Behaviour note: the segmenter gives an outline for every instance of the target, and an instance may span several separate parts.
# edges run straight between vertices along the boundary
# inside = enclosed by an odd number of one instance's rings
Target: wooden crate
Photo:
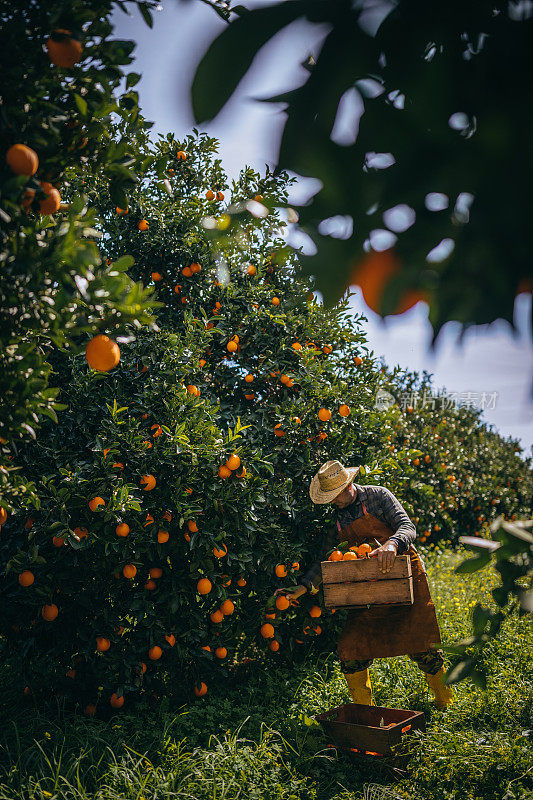
[[[408,710],[349,703],[326,711],[314,717],[321,725],[329,742],[338,748],[346,748],[356,755],[367,756],[389,756],[394,755],[403,738],[414,730],[426,731],[424,713]],[[379,725],[383,719],[383,728]]]
[[[324,602],[326,608],[359,608],[369,605],[412,605],[414,599],[410,555],[400,555],[395,558],[393,566],[389,572],[381,572],[376,557],[345,561],[321,561]]]

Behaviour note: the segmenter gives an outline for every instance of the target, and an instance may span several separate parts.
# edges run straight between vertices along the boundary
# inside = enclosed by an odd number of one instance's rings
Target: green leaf
[[[470,574],[486,566],[490,561],[490,556],[483,554],[478,557],[472,559],[468,559],[464,561],[455,568],[454,572],[458,574]]]
[[[232,22],[212,44],[198,65],[193,81],[191,94],[194,118],[196,123],[206,122],[214,118],[229,99],[254,59],[259,49],[280,30],[305,13],[308,4],[303,0],[288,0],[266,8],[255,9]]]
[[[87,103],[84,98],[82,98],[79,94],[75,93],[74,96],[75,103],[81,115],[85,117],[87,113],[88,108]]]
[[[132,73],[127,74],[126,83],[126,88],[129,88],[136,85],[140,80],[141,79],[141,75],[137,73]]]
[[[139,3],[139,10],[145,21],[147,25],[151,28],[153,27],[153,21],[152,16],[150,12],[147,7],[143,4]]]

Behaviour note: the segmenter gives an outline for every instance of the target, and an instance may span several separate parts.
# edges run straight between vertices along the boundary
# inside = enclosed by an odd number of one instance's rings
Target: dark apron
[[[436,617],[435,607],[430,595],[426,573],[416,550],[411,544],[407,553],[410,557],[412,570],[414,603],[410,606],[374,606],[348,610],[344,628],[337,643],[338,656],[341,661],[362,660],[423,652],[441,643],[440,632]],[[348,548],[366,542],[374,546],[376,538],[382,546],[394,533],[391,528],[367,511],[363,502],[363,516],[342,528],[337,523],[339,542],[348,541]]]

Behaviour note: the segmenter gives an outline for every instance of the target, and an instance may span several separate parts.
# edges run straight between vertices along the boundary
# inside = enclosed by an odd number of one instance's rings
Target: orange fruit
[[[240,466],[241,462],[240,457],[235,454],[232,454],[228,459],[225,464],[231,471],[235,470]]]
[[[321,408],[318,413],[318,416],[320,420],[324,422],[329,420],[331,416],[331,411],[325,408]]]
[[[221,201],[224,199],[224,195],[221,191],[217,191],[216,195],[216,199],[220,201]]]
[[[218,609],[210,614],[210,618],[213,623],[220,623],[224,618],[223,612]]]
[[[300,569],[300,565],[299,562],[293,562],[292,565],[292,569],[297,571]]]
[[[153,434],[152,434],[154,438],[160,436],[162,433],[162,427],[157,424],[155,424],[151,426],[151,430],[153,431]]]
[[[426,455],[424,459],[426,463],[429,463],[431,460],[430,456],[428,455]]]
[[[189,266],[185,266],[182,270],[182,275],[185,277],[191,277],[193,273],[190,267]]]
[[[151,578],[157,579],[161,577],[163,573],[162,569],[159,567],[153,567],[149,570],[149,574]]]
[[[94,496],[88,503],[89,507],[93,512],[97,510],[97,508],[105,506],[105,502],[104,499],[98,496]]]
[[[124,696],[118,697],[116,693],[113,693],[110,698],[110,703],[113,708],[119,708],[123,706],[125,700]]]
[[[96,713],[96,706],[93,704],[87,704],[84,710],[84,715],[87,716],[94,716]]]
[[[162,655],[162,648],[156,645],[149,649],[148,655],[151,660],[158,660]]]
[[[311,607],[311,608],[309,612],[310,616],[314,618],[320,617],[322,613],[322,611],[320,607],[315,605],[316,606]]]
[[[125,577],[129,579],[133,578],[136,574],[137,572],[137,568],[135,565],[131,564],[126,564],[123,569],[122,571],[124,576]]]
[[[232,473],[232,472],[227,466],[223,465],[221,465],[218,470],[218,474],[220,478],[226,479],[230,477]]]
[[[33,584],[35,579],[33,574],[30,570],[25,570],[19,574],[18,579],[19,584],[23,587],[27,587]]]
[[[205,195],[207,200],[212,200],[215,198],[215,194],[211,189],[206,191],[206,195]]]
[[[238,348],[238,344],[237,343],[233,341],[229,341],[227,345],[226,344],[226,349],[230,352],[236,352]]]
[[[414,409],[412,406],[407,406],[406,409],[408,413],[413,413]]]
[[[172,647],[174,647],[176,640],[174,635],[172,634],[167,634],[166,636],[165,634],[165,639],[169,644]]]
[[[140,482],[146,492],[152,490],[156,485],[156,480],[154,476],[150,474],[141,477]]]
[[[99,635],[96,639],[96,647],[99,652],[104,652],[110,649],[110,640]]]
[[[224,557],[227,553],[227,548],[225,544],[222,544],[221,548],[219,548],[216,544],[213,549],[213,554],[214,554],[216,558],[220,558]]]
[[[189,534],[188,533],[184,533],[184,539],[188,542],[192,541],[191,540],[191,538]]]
[[[197,684],[195,685],[193,690],[195,695],[198,697],[206,696],[205,695],[207,692],[207,685],[203,682],[201,682],[199,688]]]
[[[413,459],[413,463],[416,467],[417,466],[420,464],[420,460],[418,457]]]
[[[237,585],[240,587],[242,587],[246,586],[247,582],[243,577],[240,577],[237,581]]]
[[[278,651],[280,646],[279,642],[276,640],[271,640],[269,643],[269,647],[271,651]]]
[[[87,538],[88,534],[88,530],[86,528],[82,527],[76,527],[73,532],[75,537],[78,541],[84,538]]]
[[[116,209],[116,213],[119,215],[124,215],[129,213],[129,208],[123,209],[117,206]]]
[[[138,224],[138,229],[143,232],[149,229],[149,224],[147,220],[142,218]]]
[[[23,175],[29,177],[35,174],[39,165],[39,160],[36,152],[31,148],[23,144],[18,143],[11,146],[6,153],[6,161],[13,172],[17,175]]]
[[[39,207],[40,214],[45,215],[49,215],[53,214],[59,210],[61,203],[61,199],[59,191],[48,182],[43,181],[39,181],[40,186],[45,194],[45,200],[40,200]]]
[[[163,517],[165,520],[170,522],[172,519],[172,514],[171,512],[167,510],[164,514]],[[190,492],[192,490],[189,490],[189,494]]]
[[[204,645],[206,646],[201,646],[201,649],[205,650],[209,652],[211,652],[211,647],[208,645]]]
[[[343,560],[343,555],[342,551],[338,550],[334,550],[330,555],[328,560],[333,561],[339,561]]]
[[[71,37],[71,31],[63,29],[56,29],[46,42],[46,48],[51,62],[55,65],[64,68],[72,68],[80,61],[83,49],[81,42],[76,39]]]
[[[368,554],[372,552],[372,548],[370,544],[366,543],[362,543],[364,544],[359,545],[357,549],[357,554],[359,558],[363,558],[367,556]]]
[[[167,531],[159,530],[157,535],[157,539],[158,543],[164,543],[168,542],[169,538],[169,534]]]
[[[129,534],[130,530],[129,526],[125,523],[121,523],[116,526],[115,532],[116,530],[116,535],[120,537],[125,537]]]
[[[275,631],[273,626],[269,623],[266,623],[261,626],[261,635],[265,638],[272,638],[274,635]]]
[[[206,595],[211,591],[212,587],[211,581],[206,578],[200,578],[197,583],[197,590],[198,594],[202,595]]]
[[[278,609],[281,610],[286,610],[290,605],[289,601],[285,595],[279,594],[276,598],[275,604]]]
[[[354,551],[349,551],[345,553],[344,552],[342,560],[344,561],[351,560],[355,560],[357,559],[357,555]]]
[[[233,602],[229,599],[227,599],[221,604],[220,609],[220,611],[225,615],[231,615],[234,611],[235,607]]]
[[[107,372],[117,366],[120,360],[120,350],[118,345],[106,335],[98,334],[89,341],[85,349],[85,355],[88,365],[93,369],[98,371]]]
[[[56,537],[55,535],[52,539],[53,546],[56,547],[60,547],[64,545],[65,543],[65,539],[61,537]]]
[[[58,607],[54,604],[44,604],[41,610],[41,614],[43,618],[47,621],[52,621],[56,619],[58,615]]]
[[[255,276],[256,272],[256,267],[253,265],[249,265],[247,268],[247,274],[250,276]]]
[[[193,533],[198,532],[198,528],[196,522],[193,520],[189,520],[187,524],[188,526],[189,531]]]
[[[356,285],[361,288],[365,302],[374,312],[379,313],[379,308],[384,290],[391,277],[401,269],[401,263],[391,247],[390,248],[381,252],[371,251],[365,254],[354,267],[349,279],[349,285]]]
[[[275,573],[277,577],[286,577],[287,575],[287,570],[284,564],[278,564],[275,568]]]
[[[358,366],[362,364],[363,363],[363,359],[361,357],[357,356],[356,355],[353,359],[355,365]]]
[[[185,388],[187,388],[187,392],[192,395],[197,396],[200,394],[200,390],[194,385],[189,385]]]
[[[159,272],[155,271],[151,273],[151,277],[154,282],[157,282],[162,280],[162,276]]]
[[[224,647],[217,647],[215,651],[215,654],[217,658],[222,659],[226,658],[227,654],[227,649]]]
[[[274,432],[276,436],[281,437],[285,436],[285,431],[283,431],[281,427],[281,422],[274,427]]]
[[[280,302],[280,300],[278,297],[274,296],[272,299],[272,305],[277,306],[279,306]]]
[[[255,397],[255,393],[251,393],[249,394],[245,394],[245,398],[248,400],[253,400]]]
[[[351,414],[351,410],[349,406],[345,404],[341,404],[339,408],[339,414],[343,417],[347,417]]]
[[[253,374],[247,374],[244,379],[247,383],[249,383],[253,382],[254,378]]]
[[[291,345],[294,350],[297,351],[301,351],[302,349],[302,345],[298,342],[296,341]]]
[[[197,262],[192,262],[189,267],[192,273],[195,274],[201,271],[201,265]]]
[[[179,160],[186,160],[188,156],[188,155],[185,151],[181,150],[179,150],[178,152],[177,150],[176,156],[178,159]]]

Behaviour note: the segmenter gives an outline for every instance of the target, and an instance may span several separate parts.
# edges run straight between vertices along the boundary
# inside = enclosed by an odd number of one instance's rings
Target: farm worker
[[[416,530],[402,505],[388,488],[378,485],[360,485],[353,482],[361,467],[345,468],[338,460],[324,463],[313,478],[310,485],[310,497],[314,504],[332,503],[338,511],[336,526],[325,533],[319,557],[302,578],[299,586],[290,592],[279,588],[276,593],[285,593],[289,599],[296,599],[306,592],[316,593],[322,580],[320,563],[341,542],[347,541],[349,548],[367,543],[373,546],[379,543],[369,556],[377,558],[379,568],[386,574],[392,568],[396,555],[408,553],[411,561],[414,601],[411,606],[372,606],[349,610],[345,626],[337,643],[337,653],[353,702],[375,706],[368,669],[374,658],[408,655],[426,675],[426,679],[435,697],[434,706],[442,711],[452,701],[452,690],[442,681],[445,671],[442,651],[434,646],[442,642],[434,605],[429,590],[425,567],[413,544],[416,537]]]

